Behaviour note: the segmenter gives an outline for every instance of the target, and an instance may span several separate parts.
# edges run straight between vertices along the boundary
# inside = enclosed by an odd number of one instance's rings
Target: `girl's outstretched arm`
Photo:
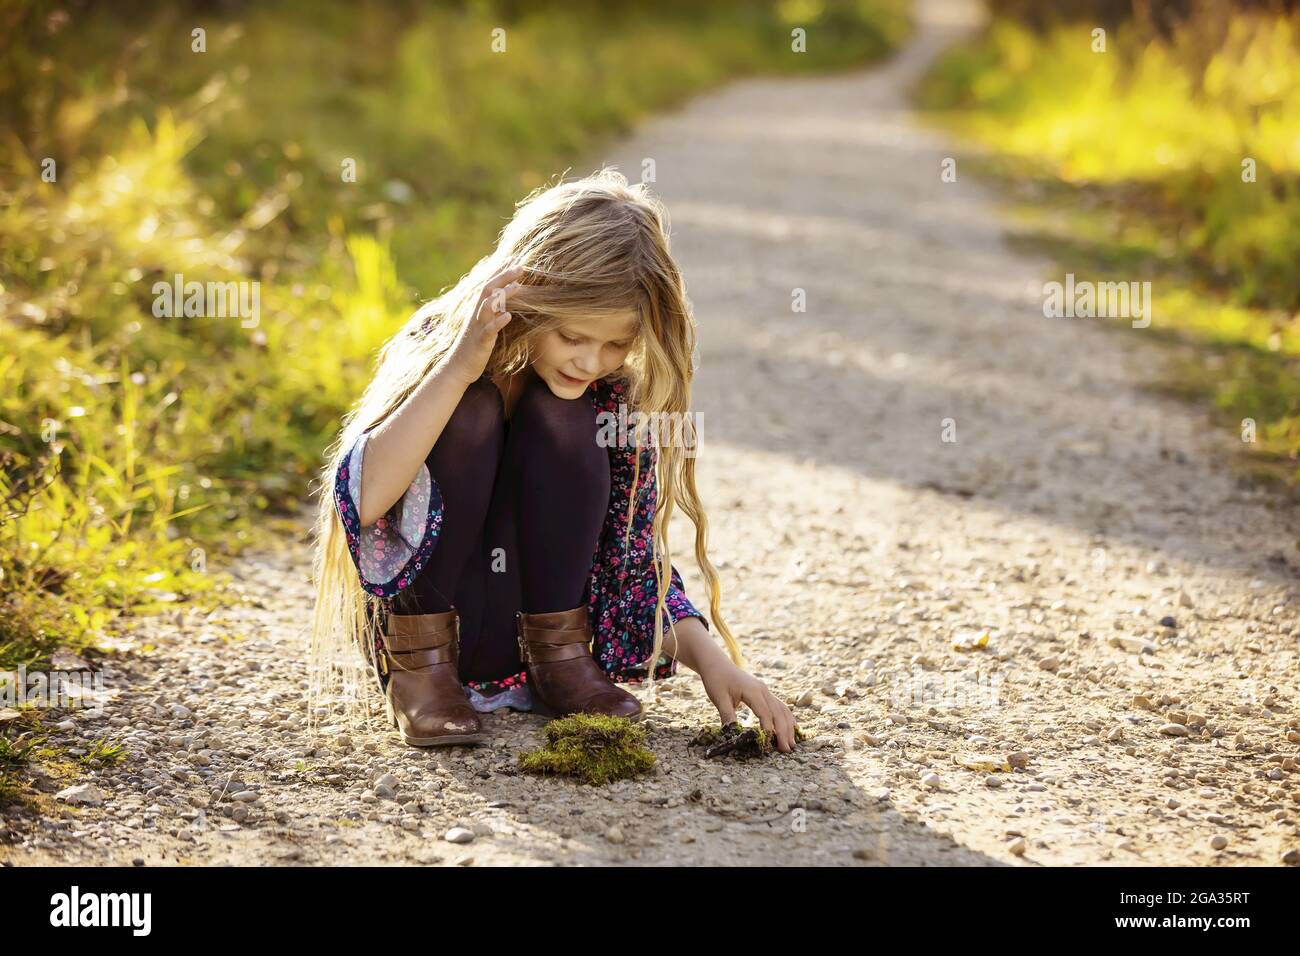
[[[662,646],[663,652],[697,673],[703,673],[708,669],[718,669],[725,663],[732,663],[724,650],[714,642],[702,620],[695,617],[687,617],[676,621],[673,629],[665,629]],[[677,636],[673,636],[674,628]]]

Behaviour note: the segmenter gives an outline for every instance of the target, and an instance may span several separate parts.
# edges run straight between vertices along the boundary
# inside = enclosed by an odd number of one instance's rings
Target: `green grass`
[[[29,762],[31,755],[31,747],[25,743],[19,744],[4,736],[0,736],[0,807],[20,800],[24,791],[20,783],[20,772]]]
[[[1015,199],[1017,242],[1054,257],[1064,271],[1097,281],[1152,281],[1154,319],[1146,334],[1169,336],[1194,347],[1171,353],[1170,367],[1159,375],[1156,387],[1213,404],[1224,427],[1240,435],[1249,470],[1295,487],[1300,476],[1300,269],[1300,62],[1300,16],[1232,14],[1225,22],[1208,14],[1181,23],[1162,35],[1128,22],[1109,32],[1105,53],[1091,49],[1091,22],[1055,22],[1035,31],[1008,17],[994,18],[983,36],[944,55],[922,84],[917,97],[933,119],[979,151],[963,168],[998,180]],[[1254,162],[1255,182],[1243,181],[1243,159]]]
[[[0,668],[40,665],[60,645],[94,656],[105,635],[139,615],[185,603],[224,600],[216,567],[304,501],[341,416],[363,387],[377,349],[414,307],[456,281],[490,246],[518,200],[647,115],[737,75],[831,70],[866,63],[893,48],[908,31],[905,0],[727,0],[714,4],[481,3],[425,5],[292,1],[275,4],[177,4],[115,18],[112,6],[70,8],[51,2],[11,2],[0,13],[0,459]],[[154,315],[154,286],[178,274],[197,282],[259,281],[260,320]],[[808,53],[791,53],[790,30],[807,30]],[[206,30],[206,52],[192,50],[193,29]],[[505,53],[490,48],[497,27],[505,29]]]
[[[88,767],[96,767],[107,764],[117,764],[125,759],[125,749],[119,744],[111,742],[105,738],[101,738],[92,743],[86,754],[78,757],[79,762]]]

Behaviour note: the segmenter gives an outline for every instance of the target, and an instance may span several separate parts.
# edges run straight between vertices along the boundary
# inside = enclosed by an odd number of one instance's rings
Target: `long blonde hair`
[[[334,478],[343,457],[360,434],[385,420],[401,405],[450,350],[473,311],[484,283],[513,256],[523,265],[522,287],[509,301],[514,319],[500,332],[487,368],[492,375],[511,375],[527,368],[536,352],[534,344],[543,333],[563,323],[636,311],[641,331],[623,366],[629,412],[636,410],[636,447],[643,447],[649,422],[664,419],[688,423],[697,329],[681,275],[668,249],[668,213],[642,182],[632,185],[614,168],[604,168],[588,177],[539,188],[517,204],[516,213],[499,235],[497,247],[448,290],[420,307],[380,351],[377,371],[356,406],[345,416],[340,436],[327,450],[328,463],[322,471],[316,534],[315,578],[317,593],[309,653],[308,730],[324,715],[335,716],[333,702],[341,698],[350,719],[368,688],[379,689],[359,648],[372,652],[379,599],[362,589],[333,496]],[[662,652],[663,624],[672,625],[664,601],[672,569],[668,537],[669,519],[678,504],[695,526],[695,558],[709,589],[710,619],[737,665],[745,666],[741,648],[720,614],[721,585],[707,554],[708,523],[696,489],[694,452],[675,442],[657,444],[657,506],[652,529],[658,595],[653,649],[646,663],[648,689],[653,693],[655,668]],[[625,535],[629,534],[643,455],[637,453]]]

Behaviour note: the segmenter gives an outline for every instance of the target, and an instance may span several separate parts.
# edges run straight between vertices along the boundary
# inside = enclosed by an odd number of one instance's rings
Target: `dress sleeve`
[[[671,570],[671,580],[665,599],[665,604],[674,623],[688,617],[698,617],[707,629],[711,628],[707,617],[695,607],[686,595],[682,580],[674,565]],[[665,625],[664,629],[666,633],[669,628]]]
[[[370,525],[362,527],[359,520],[362,466],[370,434],[367,430],[360,435],[342,458],[335,477],[334,499],[344,529],[349,550],[365,590],[380,597],[391,597],[408,587],[428,561],[438,538],[443,518],[443,500],[437,484],[424,463],[403,496],[382,516]]]

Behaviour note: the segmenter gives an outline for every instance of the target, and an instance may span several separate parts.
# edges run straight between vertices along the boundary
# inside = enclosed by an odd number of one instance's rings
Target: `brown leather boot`
[[[470,703],[458,675],[459,623],[458,613],[454,608],[447,612],[416,615],[388,615],[381,664],[388,675],[385,693],[389,718],[408,745],[423,746],[479,743],[484,739],[480,718]]]
[[[588,618],[587,605],[566,611],[528,614],[520,612],[516,615],[518,640],[533,701],[533,712],[545,716],[558,716],[580,712],[638,719],[643,716],[640,703],[634,696],[611,682],[593,656],[591,645],[593,640]]]

